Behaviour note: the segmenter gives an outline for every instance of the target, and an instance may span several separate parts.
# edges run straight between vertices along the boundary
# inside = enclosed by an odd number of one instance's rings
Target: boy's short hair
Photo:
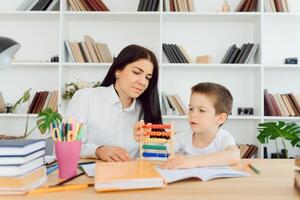
[[[206,95],[214,101],[213,105],[217,114],[225,113],[228,115],[231,113],[233,101],[233,98],[230,92],[227,88],[222,85],[216,83],[210,82],[203,82],[195,85],[191,88],[192,94],[194,93],[198,93]]]

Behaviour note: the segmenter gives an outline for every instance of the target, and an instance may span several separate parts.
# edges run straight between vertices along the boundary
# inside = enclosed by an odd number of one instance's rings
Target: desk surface
[[[58,200],[63,198],[66,200],[85,199],[84,200],[102,199],[118,200],[122,199],[151,200],[165,200],[170,199],[174,200],[205,199],[254,199],[300,199],[300,196],[294,187],[294,160],[286,159],[287,160],[274,159],[272,160],[251,160],[251,163],[255,165],[261,172],[259,176],[255,174],[247,168],[246,171],[252,175],[248,177],[212,180],[207,182],[201,182],[196,179],[192,179],[169,184],[166,188],[160,189],[139,190],[131,191],[124,191],[101,193],[96,193],[93,187],[83,190],[77,190],[65,192],[48,193],[22,196],[0,196],[0,199],[11,200],[23,199],[21,200],[38,199],[48,200],[53,199]],[[58,182],[57,173],[52,173],[48,178],[47,184],[53,184]],[[71,182],[72,183],[93,182],[93,179],[83,176]],[[236,169],[242,170],[249,161],[244,159],[239,166],[235,166]]]

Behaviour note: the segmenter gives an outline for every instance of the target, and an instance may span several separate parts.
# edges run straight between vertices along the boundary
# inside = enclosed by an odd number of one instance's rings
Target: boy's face
[[[192,93],[190,99],[189,107],[188,120],[193,132],[202,133],[210,132],[210,130],[214,130],[218,128],[220,124],[224,123],[226,119],[227,115],[225,113],[219,114],[217,114],[213,105],[214,104],[213,100],[204,94],[196,93]]]

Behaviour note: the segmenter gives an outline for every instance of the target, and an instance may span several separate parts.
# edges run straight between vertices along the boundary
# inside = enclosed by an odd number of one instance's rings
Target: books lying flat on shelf
[[[42,166],[24,175],[19,176],[5,177],[0,177],[0,194],[24,194],[32,189],[39,187],[47,181],[46,170],[46,166]]]
[[[154,188],[160,188],[165,186],[166,184],[164,180],[160,175],[150,163],[146,161],[132,161],[128,162],[97,162],[96,165],[95,182],[94,186],[96,191],[100,192],[104,191],[123,190],[139,189]]]
[[[248,176],[250,175],[244,172],[234,170],[227,166],[222,166],[220,167],[204,167],[189,169],[181,169],[173,170],[157,168],[158,171],[161,175],[168,182],[166,183],[170,183],[190,178],[198,178],[203,181],[206,181],[219,178],[226,178],[243,177]]]

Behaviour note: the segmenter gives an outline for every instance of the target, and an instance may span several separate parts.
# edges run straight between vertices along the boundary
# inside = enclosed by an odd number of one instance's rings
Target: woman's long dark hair
[[[122,71],[125,67],[127,65],[138,60],[143,59],[149,60],[153,65],[153,70],[152,77],[149,82],[147,89],[136,99],[141,103],[142,109],[139,118],[141,119],[143,115],[145,123],[157,123],[161,124],[162,120],[159,99],[158,90],[157,86],[158,80],[158,63],[156,57],[153,52],[143,47],[136,45],[129,45],[122,50],[116,58],[112,64],[108,72],[101,85],[107,87],[116,82],[115,73],[118,70]]]

